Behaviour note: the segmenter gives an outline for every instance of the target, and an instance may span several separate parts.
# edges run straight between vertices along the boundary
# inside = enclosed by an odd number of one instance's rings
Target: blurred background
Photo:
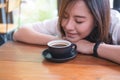
[[[61,1],[62,0],[0,0],[0,23],[12,23],[17,25],[18,28],[21,24],[32,23],[38,21],[42,21],[46,19],[49,19],[57,16],[58,14],[58,7]],[[110,0],[110,7],[113,8],[114,6],[113,7],[114,0]],[[118,1],[120,2],[120,0],[115,0]]]

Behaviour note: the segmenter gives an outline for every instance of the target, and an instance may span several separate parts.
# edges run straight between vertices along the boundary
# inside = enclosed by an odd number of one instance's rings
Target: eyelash
[[[80,22],[76,21],[76,23],[80,24],[84,22]]]

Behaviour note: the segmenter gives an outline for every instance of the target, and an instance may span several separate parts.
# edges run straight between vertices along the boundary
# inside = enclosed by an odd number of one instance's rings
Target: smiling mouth
[[[67,33],[67,37],[74,38],[76,35],[76,33]]]

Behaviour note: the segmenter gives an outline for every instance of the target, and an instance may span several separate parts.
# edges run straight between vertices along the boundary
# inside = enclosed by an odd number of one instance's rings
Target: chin
[[[71,38],[67,37],[66,39],[70,41],[71,42],[77,42],[81,39],[75,38]]]

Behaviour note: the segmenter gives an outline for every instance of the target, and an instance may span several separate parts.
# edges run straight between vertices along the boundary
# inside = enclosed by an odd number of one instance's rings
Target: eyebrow
[[[79,18],[86,18],[88,17],[77,15],[73,16]],[[64,14],[68,14],[65,10]]]

